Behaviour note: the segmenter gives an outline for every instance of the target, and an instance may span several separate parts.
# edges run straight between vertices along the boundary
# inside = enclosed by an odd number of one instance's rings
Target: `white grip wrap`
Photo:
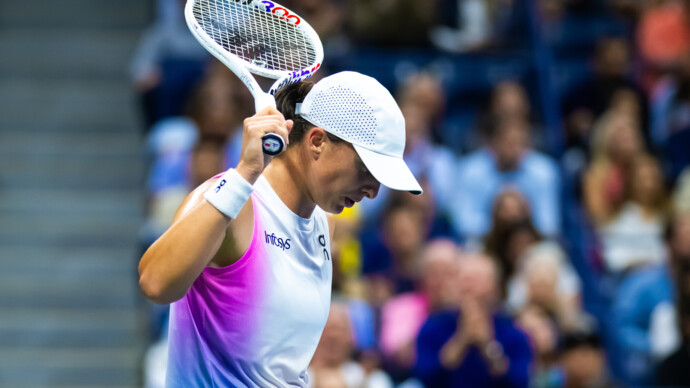
[[[235,219],[247,200],[248,200],[253,190],[253,186],[248,182],[234,169],[228,169],[219,179],[213,187],[206,191],[204,195],[205,199],[221,212],[231,218]]]

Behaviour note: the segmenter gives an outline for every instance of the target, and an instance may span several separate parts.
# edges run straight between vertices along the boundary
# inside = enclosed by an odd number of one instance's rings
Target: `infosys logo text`
[[[273,245],[279,248],[284,251],[285,249],[289,250],[290,248],[290,238],[286,239],[280,238],[275,235],[275,233],[269,234],[265,231],[264,231],[266,243],[269,244]]]

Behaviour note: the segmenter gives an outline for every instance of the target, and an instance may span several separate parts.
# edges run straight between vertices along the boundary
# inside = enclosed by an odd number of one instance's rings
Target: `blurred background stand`
[[[128,387],[140,385],[140,366],[146,343],[146,316],[143,312],[136,279],[138,229],[142,219],[144,170],[143,146],[127,69],[142,32],[153,12],[152,3],[135,0],[111,0],[20,1],[0,0],[0,179],[0,387],[64,387],[71,386]]]

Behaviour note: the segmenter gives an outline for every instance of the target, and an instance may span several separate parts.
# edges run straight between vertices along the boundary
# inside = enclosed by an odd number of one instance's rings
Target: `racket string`
[[[230,53],[254,65],[268,70],[287,71],[296,71],[314,66],[316,59],[316,51],[305,33],[299,28],[294,27],[284,18],[253,6],[225,0],[200,0],[195,3],[193,11],[198,24],[211,38]]]

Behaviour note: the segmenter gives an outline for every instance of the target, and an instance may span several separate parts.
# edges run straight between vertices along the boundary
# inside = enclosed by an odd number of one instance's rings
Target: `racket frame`
[[[274,2],[266,0],[225,0],[231,2],[238,3],[244,6],[253,7],[261,11],[270,13],[272,17],[282,17],[275,14],[272,10],[280,9],[284,10],[283,15],[290,15],[290,18],[296,17],[297,23],[292,27],[301,29],[315,49],[315,60],[311,67],[294,71],[284,71],[267,69],[251,63],[227,51],[205,32],[196,20],[193,10],[196,0],[188,0],[185,6],[184,14],[188,26],[193,35],[205,49],[232,71],[246,86],[254,98],[256,112],[269,106],[276,108],[274,94],[283,87],[310,77],[319,69],[324,56],[323,49],[319,36],[308,23],[290,10]],[[266,78],[277,79],[267,93],[262,90],[252,73]]]

